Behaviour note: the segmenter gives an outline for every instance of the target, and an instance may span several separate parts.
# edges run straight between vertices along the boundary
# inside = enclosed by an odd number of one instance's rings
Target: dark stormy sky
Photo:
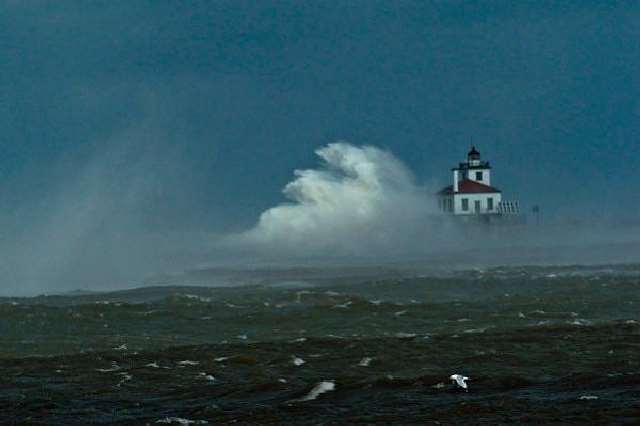
[[[168,232],[219,232],[251,226],[263,210],[283,200],[281,191],[296,169],[315,166],[314,149],[337,140],[374,145],[390,151],[413,171],[418,182],[431,187],[449,183],[449,168],[462,159],[472,141],[494,166],[494,184],[505,191],[505,199],[519,199],[526,206],[540,204],[550,217],[584,216],[616,220],[634,220],[640,209],[640,2],[631,1],[304,1],[0,1],[0,205],[5,243],[20,240],[24,251],[33,252],[43,245],[62,253],[69,248],[49,237],[73,222],[65,234],[86,235],[115,223],[114,233],[145,229]]]

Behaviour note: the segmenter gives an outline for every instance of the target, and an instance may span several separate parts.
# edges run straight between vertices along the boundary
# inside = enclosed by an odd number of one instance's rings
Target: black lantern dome
[[[470,161],[474,161],[480,160],[480,155],[479,151],[476,150],[475,146],[472,146],[471,149],[468,154],[468,160]]]

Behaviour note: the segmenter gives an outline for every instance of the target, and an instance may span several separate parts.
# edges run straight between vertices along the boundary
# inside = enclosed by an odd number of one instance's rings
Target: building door
[[[481,204],[480,200],[476,200],[474,203],[474,210],[476,214],[479,213],[480,213],[480,208]]]

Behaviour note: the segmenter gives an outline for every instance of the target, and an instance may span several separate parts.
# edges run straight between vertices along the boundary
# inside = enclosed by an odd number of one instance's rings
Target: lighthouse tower
[[[481,154],[473,145],[467,155],[467,161],[459,163],[458,167],[452,169],[453,184],[444,188],[437,193],[439,207],[441,211],[455,215],[494,215],[502,213],[499,208],[502,200],[502,192],[491,185],[491,167],[489,162],[481,160]]]
[[[473,145],[467,156],[467,163],[460,163],[459,167],[453,169],[453,173],[460,173],[462,179],[467,179],[486,185],[490,186],[491,182],[491,175],[490,177],[491,167],[488,161],[481,161],[480,154]]]

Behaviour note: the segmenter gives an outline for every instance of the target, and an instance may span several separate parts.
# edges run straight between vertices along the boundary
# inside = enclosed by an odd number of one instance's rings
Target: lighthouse
[[[488,219],[492,216],[501,216],[507,214],[519,214],[518,202],[502,202],[502,191],[491,185],[491,166],[489,162],[482,160],[480,152],[473,145],[467,155],[467,161],[459,163],[457,167],[452,168],[452,184],[444,188],[437,193],[438,205],[441,212],[457,216],[482,216]]]

